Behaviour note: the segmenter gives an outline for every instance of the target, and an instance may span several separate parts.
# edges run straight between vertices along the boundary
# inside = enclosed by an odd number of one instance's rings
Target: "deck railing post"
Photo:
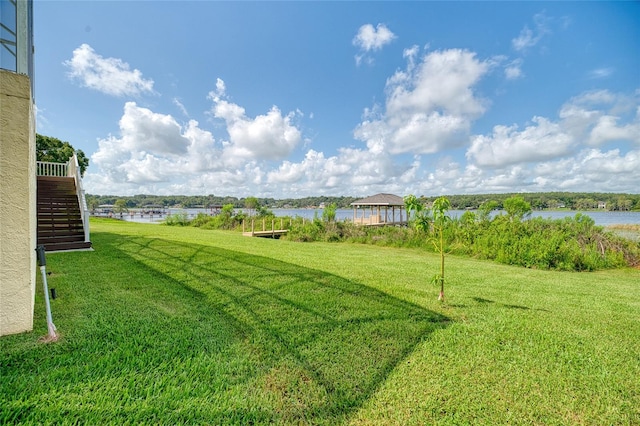
[[[89,219],[90,213],[88,210],[84,210],[83,213],[83,224],[85,224],[84,231],[85,242],[90,242],[90,238]]]

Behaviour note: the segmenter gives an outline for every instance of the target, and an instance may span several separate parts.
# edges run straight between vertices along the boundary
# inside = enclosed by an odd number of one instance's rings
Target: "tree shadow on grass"
[[[251,384],[248,397],[264,407],[260,416],[246,420],[261,422],[267,418],[271,421],[323,423],[332,423],[344,417],[363,403],[402,359],[433,331],[446,325],[447,318],[359,283],[328,273],[264,257],[213,247],[142,238],[127,238],[116,241],[117,248],[148,267],[161,272],[186,287],[202,294],[213,309],[244,338],[257,364],[255,377],[247,378]]]
[[[393,369],[434,331],[447,326],[448,318],[351,280],[330,273],[268,258],[219,248],[158,239],[94,233],[95,252],[83,256],[93,256],[95,269],[84,285],[67,291],[84,291],[83,298],[103,299],[92,311],[88,300],[75,333],[53,350],[61,357],[48,357],[41,368],[70,364],[58,372],[75,377],[74,384],[60,391],[49,376],[43,377],[42,394],[57,395],[67,408],[63,414],[66,422],[85,419],[142,423],[275,424],[335,424],[343,421],[372,395]],[[62,414],[33,401],[27,420],[55,419]],[[15,380],[22,382],[24,354],[16,354],[3,365]],[[27,403],[14,396],[16,404],[10,405],[8,415],[19,419]],[[11,399],[5,390],[0,389],[0,396]]]
[[[526,306],[520,305],[500,303],[497,303],[497,304],[506,308],[525,311],[533,309]],[[478,297],[472,297],[472,300],[476,301],[477,303],[484,304],[491,304],[496,303],[495,301]],[[537,311],[551,312],[547,310],[539,308],[535,308],[536,312]]]
[[[494,301],[492,300],[482,298],[478,297],[472,297],[473,300],[479,303],[485,304],[494,303]]]
[[[504,307],[512,309],[523,310],[530,310],[531,308],[524,306],[520,305],[508,304],[502,304]]]

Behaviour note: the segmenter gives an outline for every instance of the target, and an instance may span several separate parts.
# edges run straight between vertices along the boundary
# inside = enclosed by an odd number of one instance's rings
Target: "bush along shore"
[[[442,233],[445,253],[462,255],[530,268],[572,271],[591,271],[623,267],[640,267],[640,241],[625,237],[623,233],[611,231],[596,224],[589,216],[579,213],[572,217],[561,219],[531,218],[531,205],[518,195],[503,201],[504,212],[496,215],[491,213],[499,206],[497,202],[485,202],[476,213],[469,211],[460,216],[443,222]],[[332,204],[326,207],[321,217],[308,220],[298,217],[283,220],[288,232],[283,238],[293,241],[306,242],[321,241],[371,244],[398,247],[413,247],[432,251],[436,250],[431,242],[436,231],[431,206],[415,204],[421,202],[417,197],[407,196],[407,211],[411,212],[409,226],[393,226],[377,227],[357,226],[349,221],[335,221],[336,206]],[[164,223],[168,225],[192,226],[208,229],[242,230],[242,221],[247,219],[272,221],[275,217],[268,209],[258,208],[255,216],[248,217],[243,213],[234,214],[233,205],[228,205],[216,216],[199,215],[190,221],[185,215],[168,216]]]

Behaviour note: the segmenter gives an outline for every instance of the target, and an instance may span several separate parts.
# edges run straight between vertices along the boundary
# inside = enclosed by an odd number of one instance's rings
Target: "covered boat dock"
[[[355,201],[351,205],[353,208],[353,223],[357,225],[370,226],[403,225],[407,225],[407,216],[403,197],[391,194],[381,193]]]

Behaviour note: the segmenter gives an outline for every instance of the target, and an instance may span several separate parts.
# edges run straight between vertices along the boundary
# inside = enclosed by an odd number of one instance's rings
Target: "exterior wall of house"
[[[0,273],[0,335],[12,334],[32,330],[37,269],[35,252],[37,232],[35,155],[35,124],[31,94],[31,84],[28,76],[0,69]]]

